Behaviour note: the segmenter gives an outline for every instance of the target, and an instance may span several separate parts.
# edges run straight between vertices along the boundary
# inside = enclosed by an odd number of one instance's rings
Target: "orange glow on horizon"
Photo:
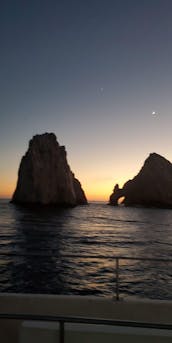
[[[11,198],[14,192],[15,188],[15,185],[13,188],[13,184],[7,184],[9,185],[5,187],[5,184],[2,188],[1,186],[0,193],[0,198]]]
[[[11,198],[15,190],[16,186],[16,179],[12,174],[12,177],[9,170],[9,173],[3,173],[1,176],[0,194],[0,198]]]
[[[89,193],[85,192],[88,202],[91,201],[103,201],[108,202],[108,201],[110,194],[105,194],[100,192],[96,193],[93,189],[93,192]],[[0,198],[12,198],[13,192],[14,194],[15,186],[13,188],[13,184],[10,185],[7,186],[9,187],[1,187],[0,194]]]
[[[104,187],[98,189],[95,187],[91,188],[93,189],[87,189],[85,188],[84,190],[88,201],[103,201],[108,202],[109,198],[110,194],[111,196],[112,190],[110,192],[107,188],[105,191]]]
[[[105,180],[104,182],[99,180],[93,182],[93,180],[89,180],[89,185],[88,182],[81,182],[82,187],[86,195],[88,202],[91,201],[101,201],[108,202],[109,198],[113,191],[113,189],[116,183],[118,183],[121,188],[124,182],[121,177],[121,182],[116,181],[112,182],[112,180]],[[11,198],[15,190],[16,186],[16,180],[8,180],[10,179],[9,178],[2,178],[3,183],[0,188],[0,198]]]
[[[94,182],[90,179],[89,185],[88,182],[82,183],[82,186],[84,190],[88,201],[104,201],[108,203],[109,202],[109,198],[113,191],[115,184],[118,183],[119,187],[122,188],[124,183],[128,180],[130,179],[125,177],[121,177],[116,179],[112,180],[114,181],[106,179],[101,181],[99,180],[94,180]]]
[[[97,192],[94,188],[90,191],[91,190],[86,190],[84,189],[86,196],[88,201],[108,201],[109,197],[112,192],[111,190],[111,193],[108,193],[108,191],[104,192],[103,189],[99,189]],[[7,185],[3,185],[0,190],[0,198],[11,198],[15,190],[16,184],[13,184],[11,181],[11,183]]]

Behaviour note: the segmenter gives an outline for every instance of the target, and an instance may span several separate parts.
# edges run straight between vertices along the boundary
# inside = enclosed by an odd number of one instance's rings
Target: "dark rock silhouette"
[[[123,198],[124,194],[123,189],[120,189],[118,184],[116,184],[114,188],[113,192],[110,197],[110,201],[109,201],[111,205],[115,205],[114,206],[118,205],[118,201],[122,196]]]
[[[146,160],[143,166],[137,175],[131,180],[127,181],[121,189],[116,185],[112,194],[110,197],[109,204],[113,205],[117,205],[119,197],[125,197],[123,203],[127,206],[134,206],[153,207],[168,208],[172,208],[172,164],[167,160],[163,157],[155,153],[151,153]]]
[[[78,204],[82,204],[80,205],[87,203],[87,201],[83,190],[79,181],[79,180],[74,177],[74,189],[76,197],[77,203]]]
[[[12,203],[25,204],[56,205],[65,206],[74,206],[80,204],[87,204],[87,200],[83,190],[82,190],[80,182],[76,179],[71,171],[67,161],[65,147],[58,144],[56,137],[53,133],[46,133],[44,134],[34,136],[29,143],[29,147],[28,150],[21,161],[19,169],[17,186],[12,198]]]

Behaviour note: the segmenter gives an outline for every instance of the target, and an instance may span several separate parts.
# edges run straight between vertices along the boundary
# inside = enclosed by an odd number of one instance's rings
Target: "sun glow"
[[[7,185],[2,185],[0,191],[0,198],[11,198],[14,191],[15,185],[14,186],[13,182],[11,182]]]
[[[109,200],[109,198],[113,191],[115,184],[118,183],[121,188],[127,179],[125,176],[125,179],[120,178],[119,180],[117,179],[113,181],[111,180],[105,180],[104,182],[96,181],[93,183],[94,182],[89,182],[89,184],[85,184],[85,186],[83,182],[83,188],[86,194],[88,201],[92,201],[95,200],[100,201],[104,201],[108,202]]]
[[[84,172],[84,175],[80,174],[78,178],[81,182],[82,187],[86,195],[88,201],[103,201],[108,202],[109,198],[113,191],[115,184],[118,183],[121,188],[125,182],[129,179],[129,176],[123,175],[120,173],[116,174],[115,177],[111,176],[108,176],[108,177],[100,175],[97,178],[95,175],[89,174],[87,172],[87,176]],[[0,198],[11,198],[14,192],[16,186],[17,176],[11,175],[11,171],[7,174],[3,173],[1,177]],[[106,176],[105,172],[104,170],[104,173]]]
[[[11,177],[11,175],[6,173],[7,174],[3,173],[1,176],[0,194],[0,198],[11,198],[16,186],[16,179],[15,177]]]

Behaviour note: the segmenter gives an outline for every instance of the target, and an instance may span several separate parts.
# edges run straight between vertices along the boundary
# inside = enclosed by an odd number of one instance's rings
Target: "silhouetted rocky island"
[[[30,205],[36,204],[41,205],[77,206],[75,205],[87,204],[87,200],[80,183],[74,176],[67,162],[65,147],[58,144],[56,137],[53,133],[47,133],[40,135],[35,135],[30,141],[28,150],[21,160],[19,169],[17,186],[12,198],[12,202],[17,204]]]
[[[155,153],[149,155],[139,173],[133,179],[128,181],[124,184],[123,188],[119,188],[118,184],[114,187],[114,191],[110,197],[109,204],[117,206],[119,198],[124,197],[123,202],[126,206],[136,206],[151,207],[168,208],[172,208],[172,164],[167,160],[163,157]]]

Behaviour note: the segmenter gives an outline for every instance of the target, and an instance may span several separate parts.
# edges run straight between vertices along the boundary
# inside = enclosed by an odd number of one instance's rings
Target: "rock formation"
[[[118,200],[124,196],[124,194],[123,189],[120,189],[118,184],[116,184],[113,190],[113,192],[110,197],[109,203],[112,205],[117,206],[118,204]]]
[[[83,190],[82,190],[80,182],[76,179],[71,171],[67,161],[65,147],[58,144],[56,137],[53,133],[47,133],[34,136],[30,142],[28,150],[21,161],[19,169],[17,186],[12,198],[12,203],[27,204],[56,205],[67,206],[74,206],[80,204],[87,204],[87,200]]]
[[[149,155],[139,173],[131,180],[127,181],[121,189],[116,185],[114,189],[113,193],[110,197],[109,203],[112,205],[117,205],[119,197],[125,197],[123,202],[127,206],[136,206],[153,207],[172,208],[172,164],[167,160],[163,157],[155,153]]]

